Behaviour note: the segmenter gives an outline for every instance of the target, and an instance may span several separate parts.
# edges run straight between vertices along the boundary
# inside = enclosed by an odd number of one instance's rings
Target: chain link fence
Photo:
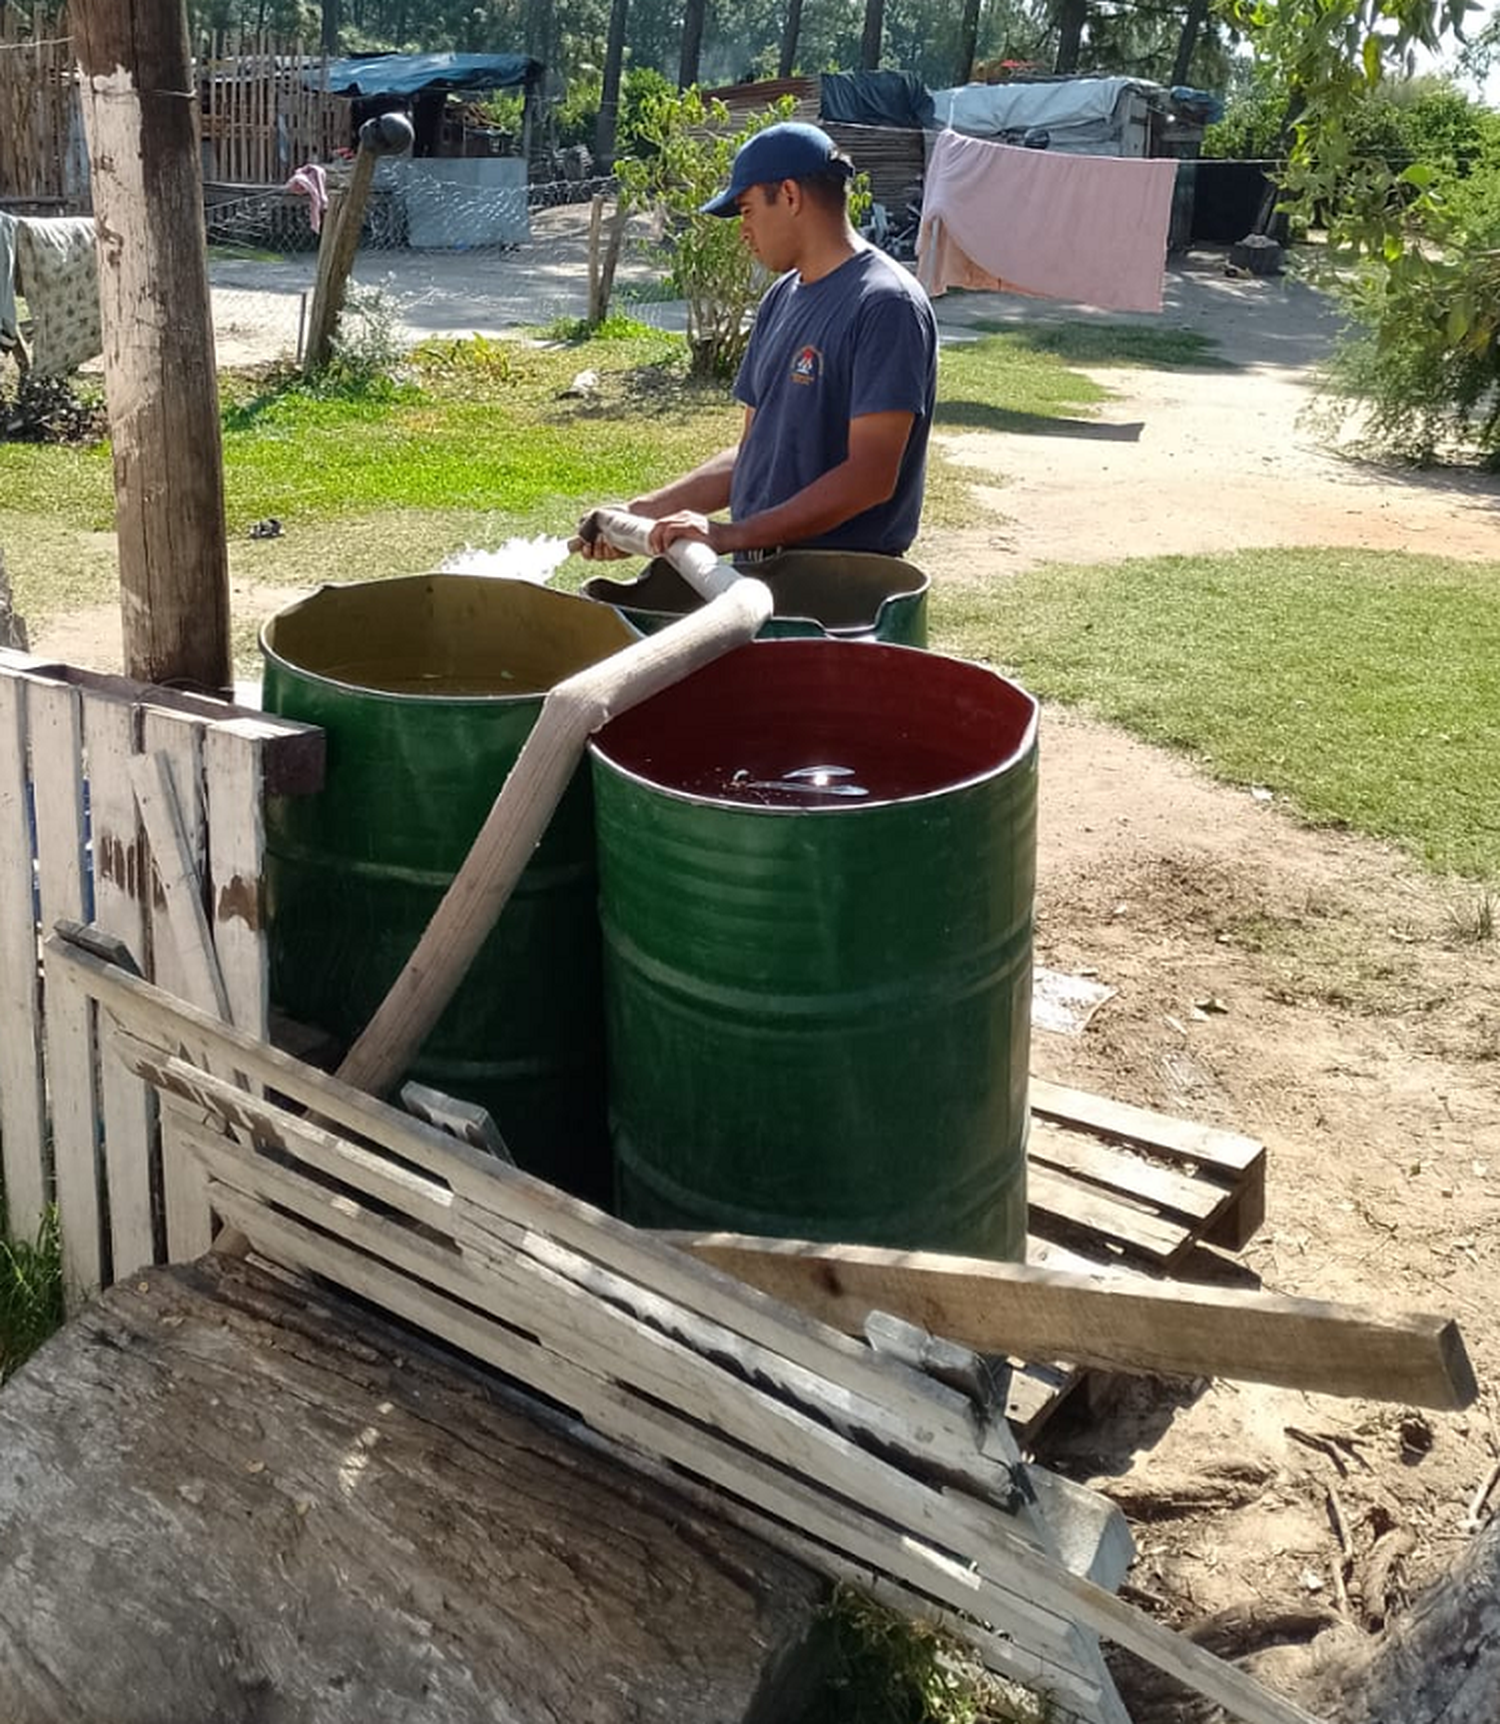
[[[362,287],[380,289],[405,339],[483,334],[583,317],[587,309],[592,199],[602,195],[611,213],[617,185],[610,178],[570,178],[525,184],[520,161],[478,159],[383,162],[377,170],[351,278]],[[271,188],[211,201],[206,216],[218,361],[224,367],[299,358],[315,282],[318,242],[310,196]],[[653,326],[681,331],[686,321],[682,304],[670,298],[653,222],[643,215],[628,220],[612,305]]]

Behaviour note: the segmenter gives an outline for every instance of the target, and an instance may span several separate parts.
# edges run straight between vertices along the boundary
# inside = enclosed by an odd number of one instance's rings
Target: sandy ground
[[[1344,834],[1306,830],[1279,807],[1210,782],[1190,764],[1078,717],[1050,710],[1044,720],[1038,958],[1054,969],[1089,972],[1118,991],[1079,1037],[1037,1032],[1032,1069],[1042,1075],[1254,1135],[1268,1144],[1268,1219],[1240,1260],[1271,1290],[1457,1318],[1482,1385],[1480,1404],[1453,1415],[1233,1384],[1131,1384],[1114,1413],[1075,1428],[1048,1458],[1122,1501],[1140,1545],[1133,1595],[1184,1628],[1229,1614],[1225,1645],[1306,1701],[1334,1702],[1345,1662],[1367,1656],[1387,1615],[1446,1568],[1467,1538],[1471,1500],[1500,1454],[1495,1416],[1500,1333],[1493,1296],[1500,1232],[1500,948],[1465,938],[1486,900],[1472,885],[1435,880],[1391,849]],[[944,444],[991,481],[990,499],[1006,519],[923,544],[934,578],[974,583],[1019,578],[1040,562],[1283,545],[1340,545],[1500,559],[1500,483],[1477,475],[1403,476],[1356,467],[1320,451],[1304,421],[1313,364],[1334,332],[1327,304],[1297,282],[1232,281],[1206,256],[1174,273],[1169,317],[1212,335],[1240,370],[1100,372],[1119,399],[1059,436],[965,433]],[[1198,1711],[1124,1671],[1137,1719],[1186,1720]],[[943,301],[945,322],[1029,313],[1024,304]],[[1226,1011],[1194,1011],[1212,996]]]
[[[1080,1036],[1037,1033],[1037,1073],[1262,1137],[1269,1149],[1269,1218],[1242,1261],[1274,1290],[1458,1318],[1484,1390],[1481,1404],[1463,1414],[1430,1413],[1229,1384],[1134,1384],[1115,1412],[1074,1433],[1057,1461],[1120,1499],[1133,1519],[1142,1555],[1129,1585],[1168,1619],[1185,1626],[1231,1608],[1255,1668],[1310,1700],[1333,1653],[1362,1656],[1388,1612],[1443,1569],[1466,1538],[1470,1499],[1500,1453],[1495,1416],[1500,1330],[1493,1297],[1500,1244],[1500,943],[1465,940],[1482,902],[1474,887],[1432,879],[1392,850],[1346,835],[1305,830],[1280,807],[1210,783],[1190,765],[1079,718],[1051,710],[1045,715],[1039,960],[1062,970],[1090,969],[1118,992]],[[1197,256],[1172,272],[1167,320],[1210,332],[1240,369],[1101,374],[1116,394],[1098,420],[1047,436],[968,433],[944,442],[980,476],[1004,518],[923,540],[922,560],[938,580],[1022,579],[1037,562],[1276,545],[1351,545],[1500,559],[1500,490],[1493,479],[1378,475],[1323,455],[1300,423],[1313,363],[1333,332],[1326,305],[1298,283],[1226,279],[1216,259]],[[988,296],[951,296],[939,308],[953,339],[979,317],[1057,317],[1058,309]],[[81,618],[41,631],[40,649],[103,663],[112,656],[107,623]],[[408,322],[441,317],[449,330],[495,326],[469,293],[409,306]],[[1187,1719],[1191,1710],[1132,1689],[1140,1718]],[[241,609],[285,603],[286,592],[240,590]],[[559,232],[552,244],[561,258],[579,237]],[[1209,995],[1228,1010],[1194,1014]]]

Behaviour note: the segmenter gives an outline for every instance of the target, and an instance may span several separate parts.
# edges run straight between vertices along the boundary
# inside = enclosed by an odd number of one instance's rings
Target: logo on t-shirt
[[[809,345],[803,347],[797,354],[791,367],[791,380],[795,383],[807,385],[815,383],[818,379],[821,371],[822,356],[817,348]]]

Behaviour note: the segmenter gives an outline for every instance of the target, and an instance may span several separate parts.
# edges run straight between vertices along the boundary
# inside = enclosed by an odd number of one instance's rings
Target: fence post
[[[311,374],[322,368],[329,358],[333,334],[343,307],[348,277],[354,261],[377,158],[409,148],[414,136],[410,122],[403,115],[391,113],[370,119],[361,126],[355,164],[348,187],[324,226],[303,363],[304,374]]]

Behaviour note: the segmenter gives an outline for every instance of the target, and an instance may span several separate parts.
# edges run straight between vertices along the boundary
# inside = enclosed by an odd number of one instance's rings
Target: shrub
[[[789,100],[751,117],[739,133],[729,132],[729,113],[723,102],[706,103],[696,88],[678,94],[670,91],[651,93],[642,101],[638,135],[652,152],[617,162],[622,198],[630,209],[659,212],[673,285],[687,304],[691,372],[700,377],[733,375],[748,341],[750,317],[764,284],[764,274],[740,239],[737,223],[699,214],[700,206],[724,186],[738,145],[765,126],[789,115],[792,105]]]

